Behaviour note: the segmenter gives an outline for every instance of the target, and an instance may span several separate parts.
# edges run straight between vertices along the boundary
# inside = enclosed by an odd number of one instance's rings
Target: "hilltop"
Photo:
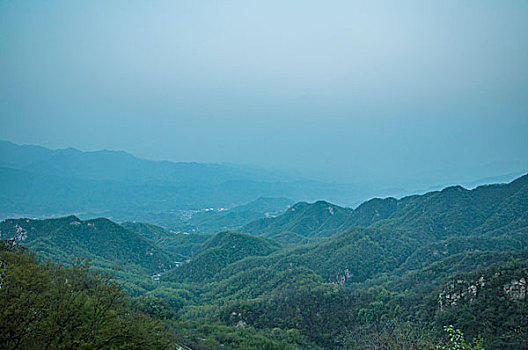
[[[119,275],[124,274],[130,278],[135,274],[139,273],[147,276],[173,268],[173,261],[182,258],[169,254],[149,240],[104,218],[83,221],[74,216],[70,216],[62,218],[41,220],[21,219],[10,219],[0,222],[0,240],[11,240],[38,253],[43,258],[67,265],[71,264],[76,258],[90,259],[94,267]]]
[[[482,336],[486,349],[519,349],[525,345],[522,335],[528,328],[524,315],[528,309],[528,300],[526,290],[528,249],[528,175],[508,183],[482,186],[469,190],[457,185],[440,190],[401,198],[371,199],[354,209],[342,207],[325,201],[296,203],[278,216],[259,219],[245,226],[249,234],[225,231],[212,235],[188,234],[145,223],[131,222],[120,225],[105,219],[83,221],[74,216],[48,220],[10,219],[0,224],[1,239],[12,238],[43,256],[68,265],[68,258],[87,257],[94,259],[94,266],[106,272],[112,266],[135,272],[118,275],[135,294],[147,298],[150,312],[160,312],[182,342],[193,348],[217,348],[222,345],[237,349],[265,347],[300,349],[363,349],[375,344],[392,348],[427,349],[442,342],[444,326],[452,324],[470,337]],[[252,207],[268,210],[271,202],[262,200],[245,207],[216,212],[211,217],[240,212]],[[408,334],[403,339],[393,334]]]
[[[515,210],[519,215],[524,212],[526,205],[523,200],[528,192],[528,174],[509,183],[480,186],[470,191],[460,186],[447,187],[443,190],[405,197],[401,199],[389,198],[382,199],[376,198],[363,203],[355,209],[343,208],[331,203],[321,201],[311,204],[303,202],[293,206],[285,213],[276,217],[257,220],[243,227],[241,231],[253,234],[267,236],[293,232],[298,235],[309,238],[330,236],[352,227],[402,228],[423,236],[428,235],[430,239],[444,238],[457,234],[470,235],[477,232],[484,232],[497,229],[492,222],[499,221],[504,225],[503,220],[514,220],[515,216],[508,219],[508,211]]]

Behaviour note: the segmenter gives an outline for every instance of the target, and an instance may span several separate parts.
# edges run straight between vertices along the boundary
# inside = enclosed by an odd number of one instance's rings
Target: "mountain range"
[[[480,186],[471,190],[454,186],[420,195],[413,195],[401,198],[377,198],[365,202],[353,210],[325,201],[292,203],[286,199],[262,198],[249,204],[222,211],[201,211],[195,218],[195,227],[221,228],[225,223],[240,227],[239,232],[224,231],[214,234],[189,233],[140,222],[126,222],[120,225],[104,218],[81,220],[75,216],[42,220],[22,218],[4,220],[0,225],[0,238],[29,248],[43,258],[67,265],[77,258],[90,258],[95,269],[113,274],[133,296],[157,303],[154,309],[164,309],[163,320],[177,335],[180,342],[192,348],[278,348],[305,349],[380,348],[372,345],[377,342],[388,348],[427,349],[442,341],[444,326],[453,325],[464,332],[468,338],[481,337],[487,349],[527,349],[528,310],[528,174],[508,183]],[[253,213],[260,213],[261,217],[246,223]],[[237,221],[240,213],[246,213],[246,219]]]
[[[364,227],[371,226],[383,228],[404,228],[409,231],[415,231],[436,238],[445,238],[455,234],[470,235],[477,232],[481,234],[496,229],[497,222],[505,224],[504,220],[513,225],[514,217],[508,218],[504,211],[515,208],[522,213],[526,211],[528,204],[523,200],[528,194],[528,177],[524,175],[508,184],[499,184],[480,186],[470,191],[460,186],[448,187],[440,191],[429,192],[423,195],[414,195],[398,199],[390,197],[382,199],[376,198],[363,203],[355,209],[344,208],[324,201],[320,201],[312,204],[298,203],[283,214],[276,217],[259,219],[245,226],[240,230],[249,233],[268,236],[285,232],[291,232],[307,237],[326,237],[343,231],[349,227]]]
[[[73,213],[84,219],[104,216],[117,221],[145,221],[180,228],[189,210],[199,210],[207,208],[230,208],[248,203],[262,197],[290,198],[294,201],[327,198],[347,203],[359,200],[362,194],[355,186],[319,182],[305,179],[283,172],[245,166],[143,160],[122,151],[106,151],[84,152],[74,149],[51,150],[40,146],[18,145],[5,141],[0,141],[0,217],[57,217]]]

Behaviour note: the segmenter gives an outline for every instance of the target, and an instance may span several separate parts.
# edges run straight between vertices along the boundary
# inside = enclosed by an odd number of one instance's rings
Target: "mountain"
[[[88,180],[104,180],[143,183],[147,182],[189,184],[217,184],[228,181],[250,180],[257,181],[276,181],[293,180],[290,176],[283,173],[272,172],[261,169],[246,168],[223,164],[210,164],[191,162],[152,161],[138,158],[126,152],[105,150],[89,152],[83,152],[73,148],[53,150],[38,146],[26,145],[17,145],[7,141],[0,141],[0,166],[17,169],[39,174]]]
[[[363,282],[382,273],[390,272],[401,266],[414,251],[419,244],[416,240],[408,236],[403,231],[399,232],[368,228],[353,228],[347,231],[326,239],[310,244],[287,250],[281,250],[274,254],[264,257],[253,257],[231,264],[219,273],[218,279],[226,278],[230,276],[249,271],[256,268],[266,267],[274,270],[283,271],[293,268],[306,268],[322,277],[324,281],[334,283],[352,283]]]
[[[115,228],[144,241],[170,256],[181,254],[186,260],[152,278],[141,267],[135,281],[135,294],[145,298],[143,305],[151,314],[158,314],[177,335],[177,339],[192,348],[211,349],[225,347],[236,349],[258,348],[321,349],[373,349],[377,348],[430,349],[446,343],[445,326],[452,325],[466,335],[467,340],[481,336],[485,349],[526,349],[528,289],[528,175],[508,183],[483,186],[470,190],[454,186],[420,195],[370,200],[351,210],[325,201],[296,203],[279,216],[261,219],[247,225],[256,228],[253,235],[225,231],[212,236],[180,233],[145,223],[125,223]],[[60,219],[31,222],[32,231],[23,225],[25,220],[11,220],[7,237],[15,237],[45,255],[51,250],[58,260],[94,249],[108,261],[125,259],[120,253],[137,257],[125,243],[123,252],[115,252],[116,248],[100,251],[99,243],[74,228],[91,222],[69,217]],[[52,237],[43,250],[26,231]],[[68,243],[73,235],[91,243],[74,242],[75,250]],[[289,247],[280,246],[275,240],[286,243]]]
[[[218,234],[212,237],[203,244],[199,253],[186,264],[173,270],[164,276],[164,279],[178,281],[203,281],[213,276],[229,264],[251,256],[267,256],[281,247],[276,243],[264,238],[251,236],[243,234],[225,231]]]
[[[12,240],[35,251],[44,258],[53,260],[60,263],[69,264],[71,258],[91,259],[94,265],[106,269],[119,268],[142,271],[149,274],[166,270],[172,267],[173,258],[168,254],[148,240],[136,233],[128,230],[104,218],[82,221],[73,215],[65,218],[41,220],[19,219],[10,219],[0,222],[0,240]]]
[[[466,190],[461,187],[453,187],[419,196],[412,196],[397,200],[392,198],[370,200],[354,210],[338,207],[325,202],[296,204],[283,215],[273,218],[259,220],[247,226],[242,230],[251,233],[265,232],[262,235],[274,237],[272,232],[277,232],[281,235],[298,235],[309,238],[320,238],[323,233],[330,234],[343,231],[319,242],[272,256],[264,261],[254,261],[255,266],[266,265],[284,269],[287,265],[308,267],[330,282],[343,282],[352,283],[363,282],[381,273],[393,273],[398,269],[405,271],[419,268],[453,255],[475,250],[488,251],[510,251],[526,249],[528,245],[528,176],[524,175],[508,184],[482,186],[472,190]],[[233,266],[232,274],[253,267],[251,260],[243,261],[245,266]]]
[[[376,198],[363,203],[354,210],[341,207],[322,201],[311,204],[299,202],[282,215],[272,218],[261,219],[244,226],[240,231],[258,235],[268,236],[285,232],[292,232],[305,237],[320,237],[329,236],[353,227],[362,227],[399,228],[425,235],[429,235],[431,239],[445,238],[455,234],[469,235],[477,230],[482,230],[481,224],[492,225],[493,216],[507,217],[507,213],[499,214],[497,210],[508,211],[514,206],[520,215],[525,212],[525,205],[522,199],[527,197],[528,190],[528,175],[525,175],[507,184],[483,185],[469,191],[460,186],[454,186],[421,195],[408,196],[401,199],[390,198],[382,199]],[[514,199],[516,204],[510,204]]]
[[[342,231],[347,228],[343,226],[347,221],[353,210],[347,208],[343,208],[333,204],[323,201],[319,201],[312,204],[301,202],[296,204],[290,208],[283,214],[274,218],[264,218],[250,223],[242,228],[241,231],[257,235],[269,236],[286,232],[292,232],[305,237],[325,237]]]
[[[212,233],[228,230],[237,230],[249,223],[260,218],[271,217],[282,214],[294,201],[283,198],[271,198],[261,197],[253,201],[227,210],[223,208],[220,210],[206,210],[195,213],[194,212],[188,222],[193,232]]]
[[[126,222],[121,224],[121,226],[131,231],[136,232],[150,240],[173,256],[177,258],[180,262],[188,259],[194,256],[201,248],[202,244],[212,237],[211,235],[178,233],[152,224],[132,222]]]
[[[375,225],[379,227],[401,227],[424,234],[428,234],[437,238],[444,238],[454,234],[469,235],[500,210],[510,207],[507,202],[511,196],[525,196],[528,192],[528,175],[525,175],[507,184],[487,185],[478,187],[472,190],[467,190],[460,186],[448,187],[441,191],[431,192],[421,196],[412,196],[403,198],[399,200],[395,209],[386,219],[378,221]]]
[[[483,186],[470,191],[456,186],[418,196],[370,200],[354,210],[342,208],[340,220],[333,220],[328,207],[334,206],[325,202],[296,204],[284,214],[275,218],[257,221],[275,224],[279,230],[286,226],[305,234],[311,228],[323,232],[327,229],[350,226],[343,232],[289,249],[280,249],[263,256],[250,255],[217,267],[218,260],[202,260],[192,268],[196,271],[208,271],[207,275],[193,280],[169,273],[161,279],[169,285],[183,281],[201,287],[200,301],[188,309],[190,319],[197,314],[196,305],[202,305],[207,317],[218,318],[226,325],[234,327],[244,324],[262,330],[273,328],[296,329],[312,343],[313,348],[407,348],[411,349],[430,348],[443,337],[442,327],[452,324],[464,331],[469,339],[481,335],[487,349],[525,349],[526,345],[523,335],[528,329],[524,315],[528,306],[527,281],[528,241],[528,199],[527,175],[506,184]],[[283,235],[310,238],[283,229]],[[200,254],[207,255],[210,248],[204,246]]]
[[[73,213],[84,219],[104,216],[115,221],[135,221],[148,222],[183,231],[187,228],[186,218],[190,209],[194,211],[209,208],[231,208],[245,204],[261,197],[288,197],[296,201],[323,198],[347,202],[356,202],[363,194],[353,185],[331,184],[303,179],[285,172],[245,166],[143,160],[125,152],[107,151],[84,152],[74,149],[52,150],[38,146],[22,146],[0,140],[0,217],[23,217],[40,218],[64,216]],[[258,207],[241,209],[247,213],[231,212],[232,218],[226,218],[224,224],[208,227],[206,231],[238,227],[258,217],[250,213],[267,211],[264,198]]]

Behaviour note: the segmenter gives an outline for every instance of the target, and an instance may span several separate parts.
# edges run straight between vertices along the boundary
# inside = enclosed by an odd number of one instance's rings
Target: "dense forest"
[[[106,219],[81,220],[74,216],[47,220],[9,219],[0,223],[0,238],[3,242],[0,258],[1,341],[5,348],[108,348],[285,349],[528,349],[528,174],[508,184],[486,185],[470,190],[456,186],[433,192],[401,198],[372,199],[353,209],[322,202],[294,204],[282,214],[256,220],[240,226],[239,232],[180,233],[147,223],[129,222],[118,224]],[[225,224],[225,215],[201,215],[194,219],[212,230]],[[277,208],[262,200],[256,203],[269,212]],[[237,213],[248,213],[255,208],[241,208]]]

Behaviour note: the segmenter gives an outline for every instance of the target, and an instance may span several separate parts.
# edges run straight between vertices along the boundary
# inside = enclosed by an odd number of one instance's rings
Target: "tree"
[[[472,343],[468,344],[465,340],[462,331],[458,329],[455,329],[453,325],[444,326],[444,330],[448,333],[448,340],[446,344],[437,346],[437,350],[484,350],[483,345],[482,339],[473,339]]]
[[[77,264],[70,268],[65,268],[51,263],[39,264],[36,258],[26,251],[0,241],[0,342],[2,349],[136,349],[144,348],[155,349],[169,349],[177,347],[161,322],[154,320],[143,313],[131,307],[129,298],[120,287],[109,277],[92,271],[87,263]]]

